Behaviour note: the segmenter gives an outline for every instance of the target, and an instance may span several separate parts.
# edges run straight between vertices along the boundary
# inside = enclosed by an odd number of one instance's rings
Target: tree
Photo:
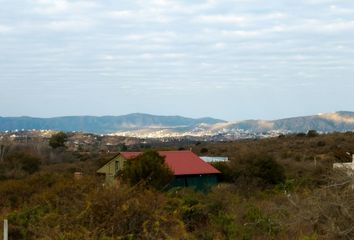
[[[215,162],[211,165],[221,172],[220,176],[218,177],[219,181],[224,182],[234,182],[237,178],[239,174],[239,173],[235,171],[231,168],[229,163],[225,162]]]
[[[49,145],[53,148],[65,147],[65,143],[67,140],[67,135],[63,132],[59,132],[57,133],[52,135],[49,141]]]
[[[123,180],[124,180],[132,185],[143,183],[154,188],[159,189],[163,188],[169,184],[173,177],[173,173],[165,163],[164,157],[160,156],[158,152],[149,150],[133,159],[128,160],[122,174]]]
[[[315,130],[309,130],[307,134],[308,137],[315,137],[319,135],[317,131]]]
[[[254,154],[256,155],[251,155],[246,157],[245,166],[241,168],[239,174],[242,179],[250,184],[252,182],[258,186],[264,187],[269,186],[275,185],[280,183],[284,183],[286,179],[285,170],[282,165],[275,161],[272,156],[264,154],[258,154],[260,155]]]

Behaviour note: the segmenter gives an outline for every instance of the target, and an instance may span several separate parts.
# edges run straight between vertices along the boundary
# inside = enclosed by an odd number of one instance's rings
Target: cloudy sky
[[[210,116],[230,120],[257,118],[270,119],[343,110],[354,110],[354,1],[344,0],[184,0],[0,0],[0,116],[20,116],[24,115],[45,117],[67,115],[118,115],[137,112],[165,115],[182,115],[192,117]]]

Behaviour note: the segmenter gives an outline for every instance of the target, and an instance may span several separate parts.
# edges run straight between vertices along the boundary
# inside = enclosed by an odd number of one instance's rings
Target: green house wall
[[[116,177],[118,172],[122,170],[123,170],[125,161],[126,161],[123,157],[119,156],[117,156],[111,160],[99,169],[98,168],[97,173],[101,174],[105,174],[106,182],[110,183],[113,182]]]
[[[218,183],[218,175],[216,174],[205,174],[200,175],[176,175],[171,183],[171,187],[189,187],[193,188],[197,190],[206,190],[212,186]]]

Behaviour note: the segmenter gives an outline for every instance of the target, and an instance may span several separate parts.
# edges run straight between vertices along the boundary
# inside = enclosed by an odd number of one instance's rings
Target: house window
[[[118,172],[119,170],[120,165],[119,167],[119,161],[115,161],[115,172]]]

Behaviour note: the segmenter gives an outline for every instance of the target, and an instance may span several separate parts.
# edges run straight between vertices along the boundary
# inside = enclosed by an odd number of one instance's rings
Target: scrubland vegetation
[[[354,239],[354,177],[342,172],[333,172],[332,162],[350,162],[350,157],[345,152],[354,152],[354,133],[337,133],[325,135],[310,134],[286,135],[270,139],[227,142],[206,142],[180,143],[174,146],[159,146],[159,150],[164,149],[191,149],[199,155],[229,156],[229,163],[215,163],[214,165],[223,173],[220,177],[221,183],[205,193],[181,188],[162,191],[140,181],[122,181],[121,185],[106,186],[102,178],[95,174],[96,169],[112,158],[113,154],[70,152],[61,146],[53,148],[46,145],[3,145],[3,157],[0,163],[0,219],[8,218],[10,239],[185,239],[301,239],[305,240],[324,239]],[[74,172],[83,172],[83,177],[74,178]]]

